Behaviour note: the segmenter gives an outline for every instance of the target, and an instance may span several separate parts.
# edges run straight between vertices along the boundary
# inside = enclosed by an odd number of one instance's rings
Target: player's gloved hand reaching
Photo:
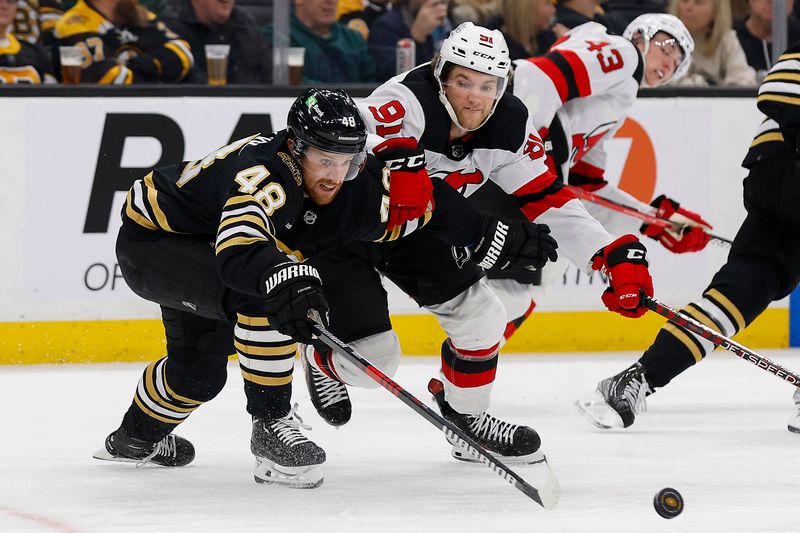
[[[390,170],[390,189],[389,216],[387,226],[388,231],[411,220],[422,217],[426,212],[434,210],[433,186],[427,172],[424,147],[413,138],[407,137],[400,137],[386,140],[373,149],[374,155],[383,161]]]
[[[644,223],[640,229],[643,234],[657,240],[669,250],[675,253],[695,252],[703,249],[708,243],[711,237],[707,232],[713,229],[711,225],[694,212],[681,208],[679,203],[661,194],[650,204],[657,209],[656,216],[684,226],[679,230]]]
[[[317,342],[313,335],[312,324],[308,318],[309,310],[316,310],[321,318],[323,326],[327,327],[329,306],[322,291],[322,284],[317,270],[309,264],[295,263],[283,263],[273,268],[265,277],[266,295],[266,316],[271,326],[279,332],[292,338],[296,341],[311,344]]]
[[[648,269],[648,263],[646,257],[646,248],[634,235],[628,234],[619,238],[596,253],[592,259],[591,268],[605,273],[608,277],[610,287],[605,290],[601,299],[608,309],[627,317],[637,318],[643,315],[647,310],[641,303],[640,292],[652,297],[653,293],[652,279]]]
[[[547,225],[524,221],[510,221],[488,216],[483,218],[481,225],[481,238],[472,250],[472,260],[488,270],[525,269],[538,269],[543,267],[547,261],[557,261],[557,243],[550,235],[550,230]]]

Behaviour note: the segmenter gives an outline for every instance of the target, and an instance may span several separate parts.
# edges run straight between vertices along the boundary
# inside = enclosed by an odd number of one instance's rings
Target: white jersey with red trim
[[[451,119],[439,99],[438,85],[428,63],[388,80],[358,105],[370,133],[368,148],[373,149],[383,138],[400,137],[413,137],[423,144],[426,152],[427,168],[430,176],[444,180],[468,198],[491,181],[515,201],[517,208],[530,220],[550,226],[552,234],[559,244],[559,252],[583,270],[587,270],[591,257],[601,248],[613,240],[606,230],[588,213],[579,200],[560,183],[546,165],[544,145],[525,107],[520,100],[507,92],[502,96],[493,114],[484,125],[460,139],[450,142]],[[488,207],[476,200],[481,208]]]
[[[572,185],[581,187],[618,202],[650,212],[652,208],[605,181],[606,144],[621,126],[635,101],[643,73],[643,58],[636,46],[628,39],[607,33],[606,27],[594,22],[588,22],[572,29],[553,45],[546,55],[515,61],[513,94],[522,100],[533,115],[534,124],[547,145],[549,153],[552,147],[553,165],[559,167],[562,176]],[[626,233],[639,226],[627,217],[604,210],[589,209],[607,226],[614,225],[616,232]]]

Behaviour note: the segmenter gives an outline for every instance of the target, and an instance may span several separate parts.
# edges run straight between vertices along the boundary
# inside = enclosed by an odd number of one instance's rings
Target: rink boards
[[[164,350],[157,306],[134,296],[121,279],[114,254],[114,242],[126,189],[151,166],[199,158],[231,140],[257,132],[283,128],[291,98],[183,97],[116,98],[112,97],[29,98],[3,97],[0,101],[2,159],[0,177],[5,192],[0,197],[0,221],[3,231],[0,261],[0,363],[78,362],[150,359]],[[609,143],[607,179],[645,200],[664,192],[714,223],[714,233],[732,238],[744,217],[740,185],[745,172],[739,165],[761,118],[751,98],[640,98],[623,129]],[[603,310],[601,302],[602,280],[585,277],[572,268],[540,303],[532,320],[516,334],[505,351],[540,352],[599,351],[641,349],[648,345],[663,320],[651,315],[638,320],[625,320]],[[710,246],[701,253],[678,256],[647,240],[657,298],[678,307],[697,297],[725,259],[725,248]],[[388,286],[394,322],[406,354],[437,354],[443,335],[434,319],[393,288]],[[779,301],[739,338],[750,346],[775,348],[789,346],[789,303]]]

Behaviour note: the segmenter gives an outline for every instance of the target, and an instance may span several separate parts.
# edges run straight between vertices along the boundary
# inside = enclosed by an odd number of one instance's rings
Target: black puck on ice
[[[655,495],[653,502],[654,507],[657,513],[662,517],[666,519],[670,519],[676,517],[683,511],[684,503],[682,496],[678,491],[672,488],[664,488]]]

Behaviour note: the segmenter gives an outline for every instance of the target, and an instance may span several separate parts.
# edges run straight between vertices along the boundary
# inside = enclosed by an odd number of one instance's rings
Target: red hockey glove
[[[653,287],[646,257],[646,248],[634,235],[626,234],[602,249],[592,259],[591,268],[607,274],[610,287],[606,289],[602,296],[602,300],[608,309],[627,317],[637,318],[643,315],[647,310],[641,303],[640,292],[653,297]]]
[[[712,229],[711,225],[700,217],[697,213],[681,208],[679,203],[661,194],[650,204],[657,209],[656,216],[675,222],[684,226],[681,230],[656,226],[651,224],[645,224],[639,229],[643,234],[659,241],[665,247],[673,253],[682,253],[700,251],[707,245],[711,237],[707,232]]]
[[[434,210],[433,187],[425,165],[425,154],[423,146],[411,137],[387,139],[373,149],[373,154],[386,163],[390,171],[390,187],[389,216],[387,226],[387,231],[412,220],[422,217],[426,212]]]

